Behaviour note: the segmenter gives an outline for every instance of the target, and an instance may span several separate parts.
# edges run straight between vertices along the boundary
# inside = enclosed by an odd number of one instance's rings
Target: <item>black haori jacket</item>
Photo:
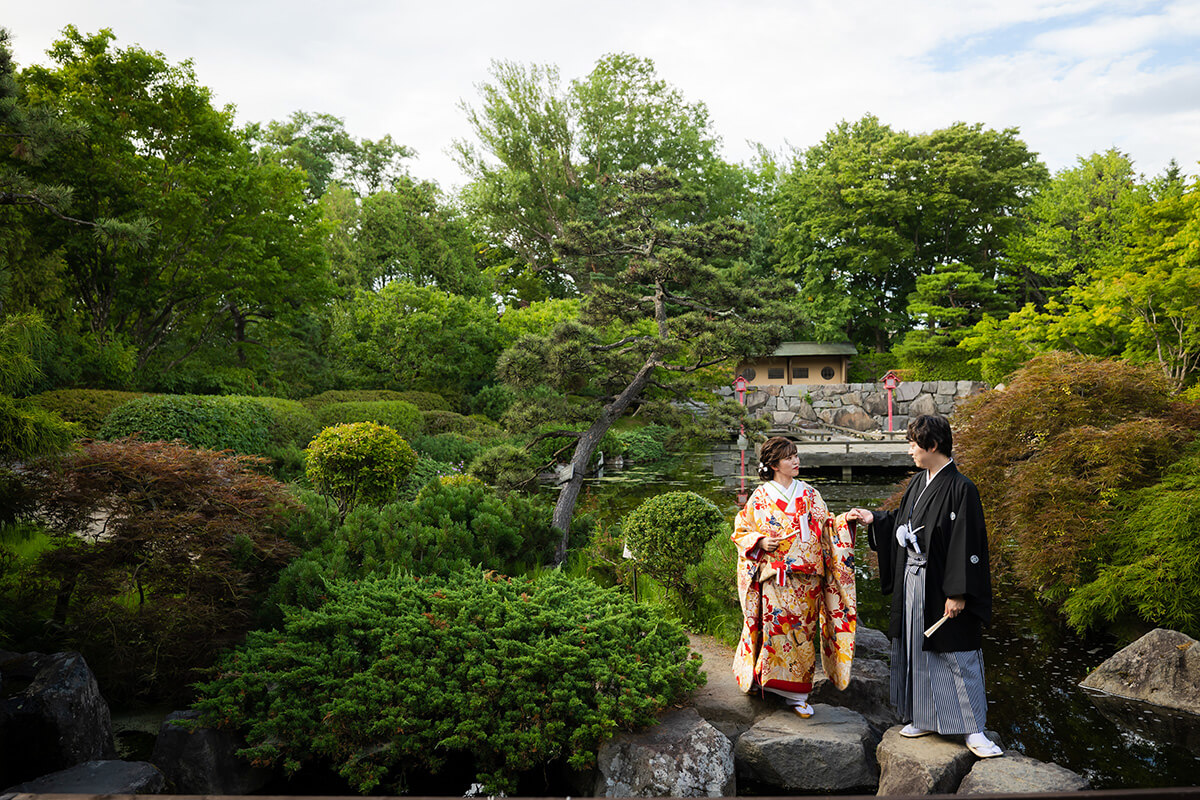
[[[981,502],[975,485],[950,462],[936,474],[930,487],[922,494],[928,475],[923,470],[911,479],[898,509],[894,511],[877,511],[868,532],[869,546],[878,553],[880,580],[883,593],[892,595],[889,636],[894,639],[903,634],[905,548],[897,542],[895,534],[899,525],[909,523],[911,528],[925,527],[916,533],[921,551],[927,554],[924,619],[926,629],[942,618],[947,596],[964,595],[967,603],[964,612],[944,623],[932,636],[924,638],[924,649],[942,652],[975,650],[981,646],[981,625],[991,621],[991,585],[986,530]]]

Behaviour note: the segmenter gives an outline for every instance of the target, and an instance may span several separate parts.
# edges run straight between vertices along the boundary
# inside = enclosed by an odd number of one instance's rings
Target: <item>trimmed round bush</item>
[[[417,407],[405,401],[397,400],[350,402],[330,404],[320,408],[315,412],[318,422],[324,427],[356,422],[372,422],[390,427],[407,440],[421,433],[424,427],[421,413]]]
[[[82,436],[95,436],[108,414],[116,408],[131,400],[145,396],[145,393],[110,390],[82,389],[60,389],[46,392],[27,398],[33,403],[56,414],[65,421],[80,423]]]
[[[683,699],[702,682],[698,660],[690,656],[686,633],[651,604],[635,603],[625,593],[554,572],[540,579],[507,579],[473,569],[447,578],[401,576],[329,583],[327,602],[317,610],[290,610],[281,630],[251,633],[244,645],[225,659],[215,679],[199,686],[200,724],[237,730],[248,744],[239,754],[257,766],[280,766],[289,775],[307,767],[332,768],[364,795],[382,786],[388,794],[404,790],[406,771],[434,773],[448,794],[463,794],[472,782],[482,783],[487,794],[514,793],[521,774],[563,759],[577,770],[593,765],[598,746],[619,730],[655,724],[657,714]]]
[[[271,448],[272,415],[265,405],[239,397],[192,395],[157,395],[133,399],[114,409],[105,419],[98,432],[99,438],[107,440],[136,436],[146,441],[181,441],[194,447],[216,450],[228,449],[245,454],[266,454]]]
[[[306,450],[306,474],[311,483],[324,493],[334,497],[343,513],[359,503],[381,505],[393,497],[399,484],[411,473],[418,460],[414,451],[394,429],[371,422],[357,422],[330,427],[319,433]]]
[[[715,536],[724,532],[730,522],[715,504],[694,492],[673,491],[650,498],[623,519],[622,526],[628,546],[647,573],[664,585],[676,589],[686,598],[690,596],[690,586],[684,578],[686,568],[701,561],[706,544]]]

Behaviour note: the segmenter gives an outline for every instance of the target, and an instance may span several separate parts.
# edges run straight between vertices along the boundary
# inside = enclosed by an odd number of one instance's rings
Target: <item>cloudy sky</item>
[[[1154,175],[1174,157],[1189,175],[1200,172],[1200,7],[1198,0],[786,0],[489,0],[343,0],[339,3],[292,0],[8,0],[0,24],[9,28],[18,64],[48,63],[44,52],[65,25],[73,24],[87,34],[108,26],[122,48],[134,45],[163,53],[172,63],[191,58],[199,81],[213,90],[217,104],[234,104],[241,122],[283,119],[296,110],[332,113],[357,137],[376,138],[386,134],[418,151],[409,171],[451,190],[464,180],[447,151],[452,140],[470,136],[460,102],[472,103],[493,59],[558,65],[565,81],[585,75],[604,54],[624,52],[654,59],[660,76],[709,108],[727,160],[748,160],[755,141],[777,151],[816,144],[836,123],[872,113],[894,128],[923,133],[961,120],[997,128],[1014,127],[1053,171],[1073,165],[1078,157],[1115,147],[1131,156],[1140,172]]]

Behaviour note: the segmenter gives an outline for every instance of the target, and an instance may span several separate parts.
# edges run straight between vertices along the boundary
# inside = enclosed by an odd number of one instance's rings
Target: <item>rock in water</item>
[[[8,653],[0,660],[0,669],[7,687],[16,679],[29,681],[27,686],[0,700],[0,786],[16,783],[97,759],[113,759],[116,754],[110,711],[84,658],[76,651],[48,655],[33,653],[23,655]]]
[[[151,764],[146,762],[129,762],[113,760],[94,760],[11,787],[5,791],[20,793],[43,794],[111,795],[155,794],[161,791],[164,785],[163,775]]]
[[[978,794],[1041,793],[1080,791],[1089,787],[1088,781],[1076,773],[1052,762],[1044,762],[1016,753],[1007,753],[1004,757],[978,760],[961,783],[957,795]]]
[[[1085,688],[1194,714],[1200,714],[1200,648],[1196,640],[1180,632],[1160,628],[1152,631],[1110,657],[1085,678],[1081,685]]]

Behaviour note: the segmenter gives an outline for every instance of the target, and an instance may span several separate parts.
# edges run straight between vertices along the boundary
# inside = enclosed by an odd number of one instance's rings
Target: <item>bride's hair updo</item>
[[[784,437],[778,436],[768,439],[763,445],[760,452],[760,459],[757,470],[759,476],[763,481],[770,480],[774,477],[774,469],[780,461],[798,452],[794,442]]]

